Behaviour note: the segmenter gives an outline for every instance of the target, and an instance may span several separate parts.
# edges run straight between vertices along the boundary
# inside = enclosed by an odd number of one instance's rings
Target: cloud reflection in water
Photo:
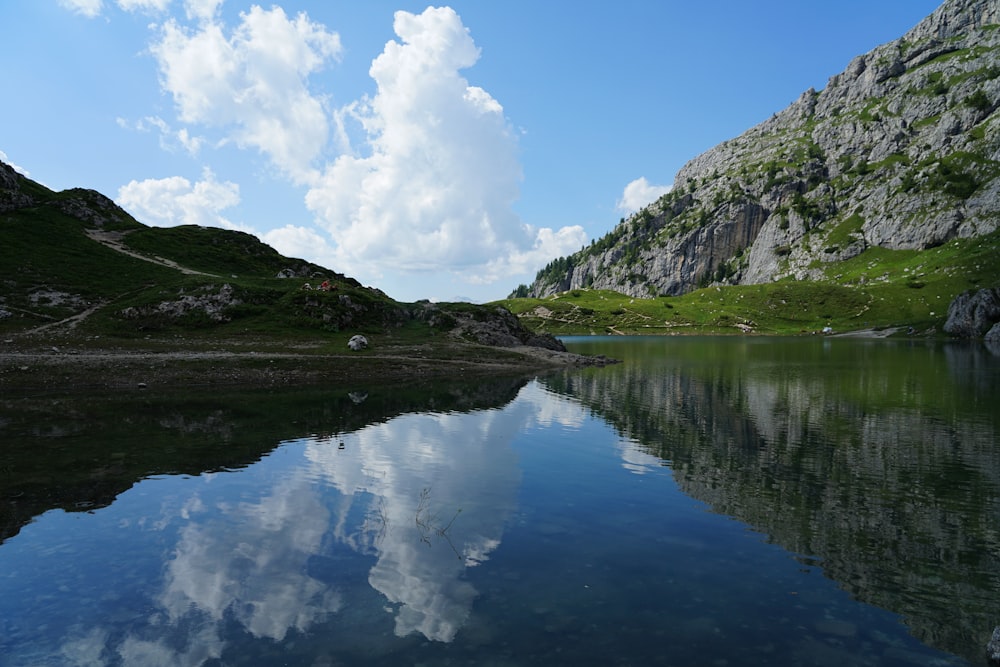
[[[115,630],[76,625],[60,650],[65,663],[83,664],[111,650],[125,664],[162,665],[196,665],[221,657],[236,628],[253,638],[281,642],[316,630],[345,614],[392,614],[393,633],[401,637],[417,633],[432,641],[451,642],[470,615],[477,591],[465,576],[467,569],[482,564],[501,545],[505,524],[515,511],[522,474],[513,442],[527,429],[554,425],[576,428],[586,417],[578,405],[530,383],[503,409],[458,413],[421,413],[404,415],[348,433],[289,442],[251,467],[233,473],[205,475],[184,482],[182,496],[161,504],[161,515],[138,519],[163,536],[176,535],[176,543],[168,545],[162,585],[152,596],[154,607],[147,616]],[[372,559],[365,583],[358,575],[359,557]],[[357,592],[367,586],[368,596]]]

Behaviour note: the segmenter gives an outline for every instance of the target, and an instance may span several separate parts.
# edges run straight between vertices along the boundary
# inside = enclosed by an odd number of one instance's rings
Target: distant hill
[[[941,305],[966,289],[1000,285],[997,257],[1000,212],[1000,5],[994,0],[950,0],[901,38],[854,59],[820,91],[809,90],[786,109],[757,126],[691,160],[678,172],[672,190],[575,254],[555,260],[539,272],[532,284],[519,286],[510,296],[540,298],[579,289],[610,290],[635,298],[685,295],[709,286],[760,285],[795,282],[864,291],[869,297],[931,301],[909,315],[909,321],[931,322],[943,314]],[[937,251],[947,246],[947,259]]]
[[[55,193],[0,162],[0,336],[41,337],[71,335],[79,339],[138,339],[153,336],[168,340],[173,336],[266,338],[271,340],[316,339],[325,334],[368,334],[394,332],[417,341],[443,332],[454,340],[500,346],[532,345],[559,349],[563,346],[550,337],[537,336],[523,327],[511,314],[493,307],[463,304],[402,303],[343,274],[304,260],[286,257],[247,233],[189,225],[155,229],[139,222],[101,193],[76,188]]]
[[[214,327],[238,322],[240,329],[267,331],[374,325],[370,317],[378,311],[378,321],[396,303],[376,290],[363,288],[358,281],[304,260],[287,258],[249,234],[190,225],[170,228],[152,228],[140,223],[102,194],[92,190],[72,189],[56,193],[14,171],[11,167],[0,162],[0,333],[15,333],[78,329],[85,332],[123,335]],[[319,285],[322,280],[332,281],[349,304],[375,307],[357,317],[337,298],[320,303],[317,293],[301,289],[307,281]]]

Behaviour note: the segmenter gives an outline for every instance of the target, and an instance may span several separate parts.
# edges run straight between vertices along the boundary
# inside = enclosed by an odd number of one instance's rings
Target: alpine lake
[[[571,350],[622,359],[616,366],[558,370],[538,377],[265,391],[144,391],[3,400],[0,434],[0,666],[390,665],[827,666],[950,666],[987,664],[986,644],[1000,620],[1000,352],[984,343],[818,337],[593,337],[564,339]]]

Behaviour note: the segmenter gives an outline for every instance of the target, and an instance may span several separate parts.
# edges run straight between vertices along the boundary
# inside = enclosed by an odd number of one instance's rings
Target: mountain
[[[633,297],[680,295],[710,285],[756,285],[782,281],[812,281],[851,286],[894,279],[879,272],[855,270],[866,259],[879,263],[887,251],[924,252],[955,240],[986,239],[994,245],[1000,217],[1000,6],[996,0],[949,0],[901,38],[857,57],[821,91],[810,89],[780,113],[688,162],[678,173],[669,193],[621,222],[610,233],[575,254],[555,260],[539,272],[531,286],[520,286],[510,297],[541,297],[584,288],[611,290]],[[922,284],[929,280],[917,267],[907,278]]]
[[[552,336],[539,336],[524,328],[512,314],[498,307],[469,304],[398,303],[376,288],[364,286],[353,278],[304,260],[286,257],[248,233],[190,225],[159,229],[145,226],[98,191],[77,189],[54,192],[0,162],[0,335],[30,341],[70,335],[78,339],[142,339],[153,336],[168,340],[213,338],[322,341],[337,333],[344,343],[353,334],[393,334],[418,343],[441,333],[448,339],[502,347],[531,346],[564,350]]]

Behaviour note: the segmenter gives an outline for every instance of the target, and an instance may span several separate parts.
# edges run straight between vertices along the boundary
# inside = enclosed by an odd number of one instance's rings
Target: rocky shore
[[[530,374],[567,366],[600,366],[613,362],[603,357],[590,357],[534,346],[494,347],[451,340],[415,345],[377,344],[361,352],[333,352],[308,344],[278,346],[273,343],[229,342],[170,344],[155,341],[139,347],[121,347],[51,341],[11,339],[0,342],[0,396],[80,390],[139,390],[159,388],[230,386],[264,387],[305,386],[324,384],[386,384],[418,379]]]

